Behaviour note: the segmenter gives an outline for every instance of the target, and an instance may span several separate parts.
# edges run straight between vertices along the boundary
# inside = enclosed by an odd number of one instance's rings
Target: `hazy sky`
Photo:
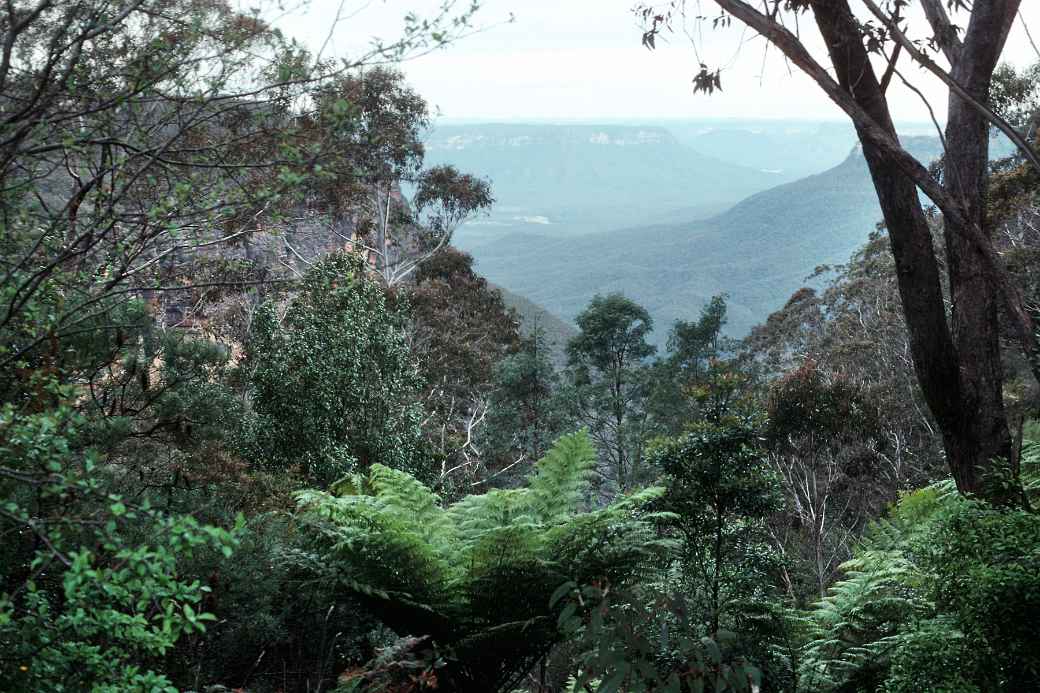
[[[719,32],[706,31],[698,41],[701,56],[710,66],[723,66],[723,94],[693,95],[689,84],[698,64],[690,41],[682,34],[673,35],[668,43],[651,52],[640,46],[640,30],[630,10],[636,0],[485,0],[477,21],[487,28],[443,50],[401,65],[412,85],[446,118],[511,119],[567,119],[740,117],[751,118],[840,118],[844,116],[796,69],[791,72],[775,50],[764,52],[764,41],[738,26]],[[278,26],[316,50],[325,43],[339,8],[344,19],[332,30],[325,54],[351,55],[376,35],[388,40],[399,34],[406,12],[429,13],[440,3],[433,0],[312,0],[308,6],[280,17]],[[895,116],[903,120],[925,120],[928,116],[918,97],[901,88],[893,96]],[[1038,59],[1019,22],[1004,53],[1007,61],[1023,64]],[[942,118],[942,86],[907,64],[905,75],[926,90]],[[1024,0],[1023,16],[1034,36],[1040,40],[1040,0]],[[714,2],[701,0],[706,15],[714,11]],[[819,53],[819,41],[809,41]],[[513,13],[514,22],[502,24]]]

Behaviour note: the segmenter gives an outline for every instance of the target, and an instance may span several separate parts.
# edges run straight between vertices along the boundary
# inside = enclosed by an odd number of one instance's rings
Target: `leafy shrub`
[[[254,412],[247,443],[247,456],[258,463],[278,470],[296,466],[315,484],[324,485],[350,471],[373,464],[418,471],[421,407],[414,398],[420,381],[404,335],[405,314],[401,308],[389,308],[384,290],[368,275],[360,257],[342,254],[325,257],[308,272],[301,290],[281,320],[273,303],[263,306],[256,318],[254,339],[248,344]]]
[[[697,625],[688,622],[687,611],[681,600],[661,595],[650,598],[633,590],[614,590],[603,584],[580,586],[566,582],[554,595],[553,602],[563,602],[564,606],[558,618],[561,629],[578,644],[577,675],[568,685],[568,691],[592,690],[601,693],[654,691],[664,693],[711,690],[722,692],[756,691],[761,682],[760,672],[741,658],[729,659],[715,638],[691,636]],[[719,640],[729,639],[731,634],[719,633]]]
[[[0,412],[0,459],[4,459],[4,500],[0,513],[5,541],[4,560],[0,565],[0,642],[0,689],[7,691],[77,691],[174,690],[166,676],[153,668],[182,635],[200,632],[214,617],[199,607],[208,587],[177,572],[177,560],[209,545],[229,556],[235,543],[229,531],[198,524],[193,518],[167,515],[144,501],[137,504],[109,491],[94,453],[77,453],[70,444],[80,419],[65,407],[33,414],[19,414],[8,404]],[[25,494],[9,481],[35,485],[35,494]]]

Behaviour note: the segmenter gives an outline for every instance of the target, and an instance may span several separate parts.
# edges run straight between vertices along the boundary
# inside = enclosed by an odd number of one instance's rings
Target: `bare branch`
[[[1040,60],[1040,48],[1035,41],[1027,23],[1022,15],[1020,11],[1019,16],[1019,20],[1026,35],[1028,41],[1034,52],[1037,56],[1037,59]]]

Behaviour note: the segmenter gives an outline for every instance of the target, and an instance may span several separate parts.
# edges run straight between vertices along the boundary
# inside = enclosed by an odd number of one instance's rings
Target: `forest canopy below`
[[[854,121],[882,215],[861,230],[865,242],[847,261],[826,267],[740,342],[726,336],[728,297],[721,291],[670,324],[656,324],[647,308],[620,291],[590,295],[570,326],[526,299],[500,292],[452,242],[456,230],[495,205],[494,181],[424,158],[430,107],[393,66],[472,32],[479,3],[442,2],[429,16],[409,15],[402,34],[348,60],[320,59],[250,12],[218,0],[15,0],[0,10],[0,542],[0,690],[405,693],[691,692],[1024,691],[1040,688],[1040,396],[1037,346],[1040,72],[997,65],[1018,2],[920,4],[934,30],[931,43],[904,41],[903,2],[881,3],[879,19],[859,23],[845,1],[719,2],[723,22],[744,21],[787,53]],[[940,158],[922,163],[901,145],[883,98],[901,52],[921,63],[940,52],[952,67],[950,121]],[[830,55],[836,78],[818,72],[787,27],[796,14],[844,46]],[[685,8],[675,2],[639,11],[649,49]],[[988,143],[995,127],[1017,146],[1012,156],[990,161]],[[695,86],[710,93],[721,75],[703,64]]]

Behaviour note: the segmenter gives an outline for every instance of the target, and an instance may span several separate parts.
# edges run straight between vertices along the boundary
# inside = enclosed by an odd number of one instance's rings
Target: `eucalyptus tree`
[[[648,369],[644,361],[657,350],[645,340],[653,326],[652,319],[646,309],[620,294],[612,294],[605,297],[596,295],[576,320],[580,333],[567,344],[568,364],[574,389],[574,400],[579,420],[587,424],[606,461],[605,476],[615,483],[619,490],[625,490],[633,481],[632,476],[641,460],[648,387]]]
[[[804,74],[853,121],[869,167],[889,234],[914,366],[925,398],[941,432],[949,466],[960,492],[981,492],[985,475],[996,459],[1013,460],[1016,453],[1003,400],[1003,370],[998,315],[1004,312],[1036,376],[1040,373],[1040,355],[1033,316],[998,254],[986,211],[990,127],[996,127],[1012,140],[1032,166],[1040,168],[1040,158],[1024,135],[990,106],[990,86],[1022,0],[995,0],[989,2],[878,0],[775,0],[752,3],[741,0],[714,0],[718,13],[707,17],[700,3],[676,0],[640,6],[636,11],[646,23],[643,43],[651,48],[662,31],[688,14],[719,28],[737,21],[761,36]],[[910,65],[942,83],[948,91],[947,122],[942,137],[945,152],[939,176],[901,146],[891,112],[888,89],[896,78],[917,90],[903,71]],[[945,266],[940,264],[919,190],[932,201],[942,216]],[[707,65],[705,56],[694,80],[695,90],[710,92],[721,87],[722,72]],[[812,26],[822,39],[827,55],[815,56],[801,34]],[[952,309],[948,311],[940,274],[945,269]]]
[[[550,348],[542,331],[536,331],[531,336],[523,339],[518,349],[499,361],[494,367],[493,386],[489,403],[488,422],[483,442],[498,465],[494,476],[505,476],[511,470],[523,469],[522,465],[538,459],[547,451],[554,440],[571,426],[572,420],[568,405],[568,392],[554,366]]]
[[[519,321],[515,313],[505,306],[500,292],[473,271],[473,257],[448,246],[422,263],[415,273],[415,281],[406,295],[411,318],[408,333],[411,348],[419,362],[423,382],[424,435],[439,463],[439,483],[464,488],[481,481],[494,471],[493,453],[484,446],[485,432],[492,417],[496,365],[520,348]]]
[[[399,70],[378,66],[346,72],[321,84],[315,91],[318,131],[330,134],[324,146],[335,157],[325,165],[333,172],[323,190],[326,204],[348,218],[350,235],[343,240],[363,247],[386,287],[395,287],[412,278],[420,264],[447,247],[457,227],[494,203],[489,182],[446,165],[423,168],[425,150],[422,139],[430,124],[429,104],[407,82]],[[405,194],[411,188],[411,199]]]
[[[710,417],[716,411],[727,404],[725,400],[738,392],[719,381],[737,374],[734,363],[726,362],[727,353],[733,351],[736,342],[723,335],[727,310],[725,295],[716,295],[704,306],[697,321],[675,321],[667,342],[668,353],[652,365],[652,385],[647,405],[655,432],[662,435],[677,435],[698,419]]]

